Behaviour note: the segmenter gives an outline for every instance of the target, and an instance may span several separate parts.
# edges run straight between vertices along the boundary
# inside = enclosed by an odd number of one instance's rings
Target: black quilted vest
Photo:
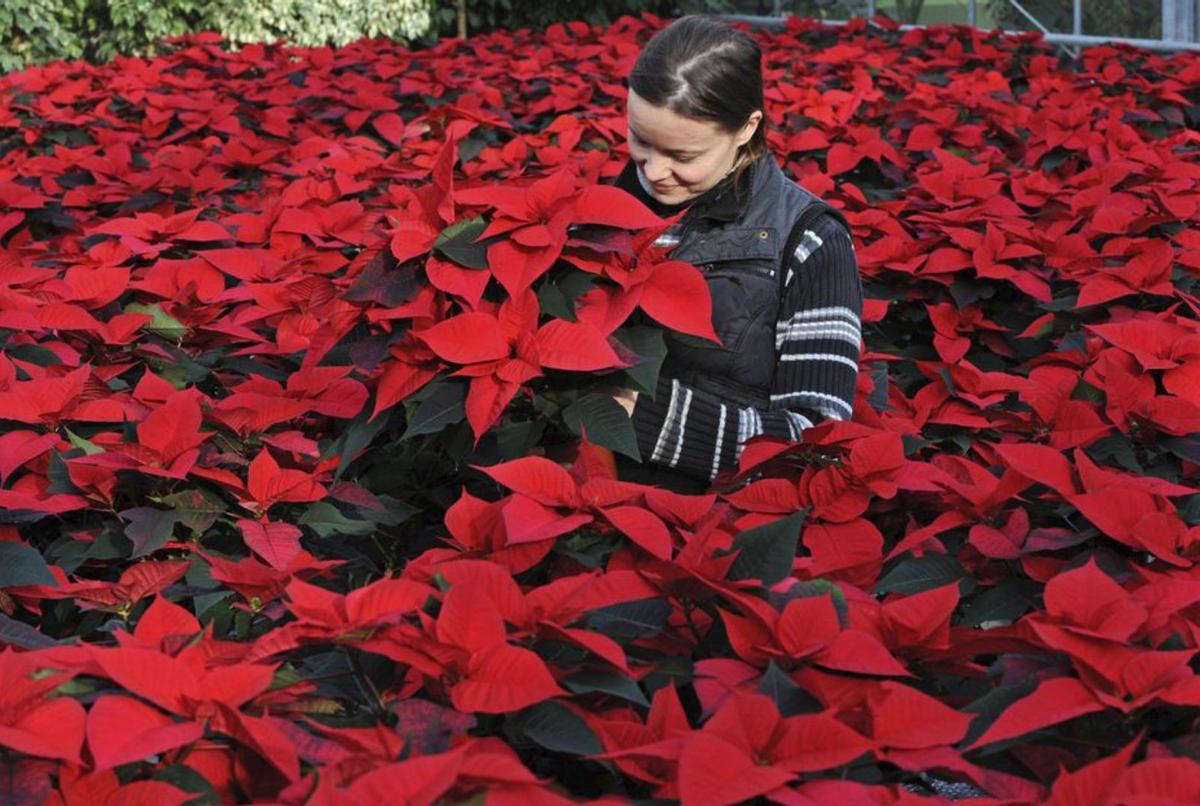
[[[755,162],[736,186],[730,183],[726,192],[689,208],[674,232],[680,237],[669,256],[699,266],[708,283],[713,303],[713,325],[722,345],[666,330],[668,353],[661,373],[738,405],[767,408],[775,365],[777,320],[787,253],[797,245],[789,240],[795,226],[802,218],[810,228],[817,214],[829,213],[846,226],[841,214],[782,174],[773,156],[768,153]],[[634,164],[629,162],[615,184],[624,188],[637,183]]]

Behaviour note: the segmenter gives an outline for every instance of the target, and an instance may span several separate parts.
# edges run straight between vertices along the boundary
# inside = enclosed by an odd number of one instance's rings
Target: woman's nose
[[[667,160],[660,156],[652,156],[647,157],[642,166],[643,172],[649,181],[654,182],[660,182],[669,177],[669,165]]]

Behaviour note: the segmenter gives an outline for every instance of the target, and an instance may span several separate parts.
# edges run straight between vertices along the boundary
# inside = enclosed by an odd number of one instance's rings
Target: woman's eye
[[[698,157],[695,155],[680,155],[669,152],[664,155],[675,163],[684,164],[693,162]],[[628,137],[630,144],[638,148],[650,148],[648,144],[630,130]]]

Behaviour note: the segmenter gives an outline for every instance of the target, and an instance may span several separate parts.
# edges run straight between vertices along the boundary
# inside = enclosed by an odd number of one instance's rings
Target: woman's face
[[[761,111],[754,111],[740,131],[727,133],[714,122],[679,115],[664,107],[654,106],[629,89],[627,106],[628,144],[631,157],[651,186],[651,195],[661,203],[676,204],[695,198],[719,182],[734,165],[740,147],[750,140],[762,116]]]

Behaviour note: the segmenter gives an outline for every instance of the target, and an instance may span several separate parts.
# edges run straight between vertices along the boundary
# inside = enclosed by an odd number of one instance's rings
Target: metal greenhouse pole
[[[1197,42],[1197,3],[1192,0],[1162,0],[1162,37],[1164,41],[1179,42]]]

